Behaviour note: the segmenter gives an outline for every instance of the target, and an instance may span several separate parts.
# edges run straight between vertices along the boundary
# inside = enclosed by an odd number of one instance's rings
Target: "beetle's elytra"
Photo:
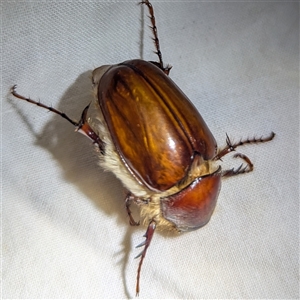
[[[138,246],[144,246],[137,273],[136,294],[139,294],[139,282],[142,263],[155,229],[171,229],[179,231],[188,231],[200,228],[209,221],[215,207],[221,186],[221,178],[232,176],[253,171],[253,165],[248,157],[238,153],[234,157],[242,159],[246,164],[234,169],[222,170],[218,163],[220,159],[240,146],[245,144],[266,142],[271,140],[276,136],[273,132],[265,138],[241,140],[233,144],[227,136],[225,149],[218,150],[214,136],[193,104],[169,77],[170,67],[164,67],[157,34],[153,8],[148,0],[140,2],[148,7],[151,21],[158,62],[149,62],[138,59],[125,61],[119,64],[99,67],[93,71],[92,79],[95,98],[96,118],[88,118],[89,106],[84,109],[80,121],[76,122],[60,111],[20,95],[16,91],[16,85],[12,89],[12,94],[16,97],[47,109],[63,117],[75,126],[77,130],[91,139],[99,155],[100,165],[115,174],[122,182],[128,191],[125,203],[131,225],[138,225],[131,215],[130,206],[132,202],[140,206],[142,221],[147,225],[146,240]]]

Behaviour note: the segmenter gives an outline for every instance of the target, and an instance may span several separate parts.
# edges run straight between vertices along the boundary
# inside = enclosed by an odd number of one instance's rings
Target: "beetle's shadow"
[[[18,104],[9,97],[12,106],[20,116],[26,126],[28,131],[35,137],[35,145],[46,149],[60,166],[63,180],[71,183],[93,203],[95,207],[110,216],[117,216],[116,220],[119,225],[126,228],[126,232],[119,252],[115,254],[117,260],[116,264],[121,265],[121,270],[125,294],[127,298],[131,298],[126,278],[126,271],[131,251],[135,248],[131,244],[131,236],[138,228],[141,235],[141,242],[144,238],[142,236],[146,230],[143,226],[135,227],[130,226],[128,217],[125,208],[124,200],[126,195],[126,190],[118,179],[112,173],[104,171],[98,164],[98,158],[92,142],[82,135],[78,133],[74,132],[75,127],[64,119],[56,114],[51,113],[51,119],[46,124],[41,131],[37,132],[34,129],[31,118],[26,117]],[[81,74],[71,86],[66,91],[54,108],[66,113],[72,119],[78,121],[84,108],[93,101],[91,82],[91,70]],[[132,211],[137,221],[139,217],[137,208],[133,205]],[[48,99],[41,99],[42,103],[47,105]],[[59,216],[55,222],[60,222]],[[113,201],[105,201],[110,198]]]
[[[117,223],[122,227],[126,226],[127,229],[123,239],[120,252],[114,255],[120,258],[117,264],[121,265],[121,270],[125,294],[127,298],[131,298],[126,278],[126,270],[129,260],[129,255],[134,248],[131,242],[131,236],[138,228],[141,235],[141,243],[144,239],[142,236],[146,231],[146,227],[131,227],[126,213],[124,200],[126,195],[126,190],[118,179],[111,172],[105,172],[98,164],[98,160],[97,155],[91,141],[82,135],[74,132],[75,127],[60,116],[53,114],[51,118],[40,132],[36,132],[33,128],[31,119],[26,118],[15,101],[11,101],[11,104],[17,112],[29,130],[36,139],[35,145],[46,149],[59,164],[62,172],[62,176],[65,181],[73,184],[100,210],[106,214],[112,216],[117,216]],[[91,70],[85,72],[78,76],[74,83],[67,89],[57,104],[54,108],[65,113],[72,119],[78,121],[84,108],[93,101],[91,82]],[[139,50],[141,60],[144,54],[145,8],[141,4],[141,16],[140,45]],[[166,233],[162,232],[155,232],[167,238],[172,238],[179,235],[171,232]],[[137,221],[138,219],[137,210],[133,205],[133,212]],[[47,105],[48,99],[41,99],[42,103]],[[112,201],[106,201],[106,199],[112,199]]]
[[[33,131],[29,121],[23,118],[27,124],[28,127],[36,138],[35,145],[46,149],[59,164],[63,173],[62,174],[64,180],[73,184],[89,199],[95,204],[95,206],[108,215],[116,214],[119,222],[123,225],[128,222],[126,212],[122,211],[123,201],[126,194],[124,189],[119,181],[112,173],[104,172],[98,164],[98,158],[91,141],[79,133],[74,132],[75,127],[60,116],[53,114],[51,118],[44,127],[41,132],[37,133]],[[80,75],[76,80],[66,91],[55,108],[65,113],[72,119],[78,121],[83,110],[93,99],[91,84],[91,71],[87,71]],[[116,201],[102,201],[105,199],[116,199]],[[45,104],[46,100],[40,100]]]

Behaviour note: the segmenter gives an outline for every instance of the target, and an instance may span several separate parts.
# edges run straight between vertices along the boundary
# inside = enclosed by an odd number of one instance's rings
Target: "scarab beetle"
[[[200,114],[187,97],[168,76],[171,67],[163,65],[153,8],[149,0],[145,0],[140,3],[145,4],[149,10],[158,62],[148,62],[140,59],[130,60],[118,64],[99,67],[93,71],[92,78],[95,100],[96,117],[88,117],[90,105],[85,108],[79,122],[74,121],[65,114],[41,103],[22,96],[16,92],[16,85],[12,89],[12,94],[16,97],[47,109],[61,116],[74,125],[77,130],[90,138],[99,154],[100,164],[103,168],[112,172],[120,179],[128,191],[125,203],[131,225],[139,225],[132,216],[130,206],[132,202],[140,207],[142,220],[148,227],[145,235],[146,239],[138,247],[144,246],[142,253],[136,257],[141,257],[137,273],[136,294],[139,294],[139,282],[142,263],[155,229],[170,229],[178,231],[190,231],[202,227],[209,221],[215,207],[221,186],[221,178],[249,172],[253,170],[253,165],[248,157],[238,153],[234,157],[241,158],[246,164],[234,169],[222,170],[218,163],[221,158],[244,144],[265,142],[273,139],[275,135],[273,131],[268,137],[241,140],[237,143],[232,143],[227,135],[225,149],[218,150],[216,141]]]

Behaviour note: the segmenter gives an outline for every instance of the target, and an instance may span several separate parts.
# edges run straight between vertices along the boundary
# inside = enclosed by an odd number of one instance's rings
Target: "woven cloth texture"
[[[2,89],[2,152],[3,298],[130,298],[135,296],[135,285],[138,262],[134,258],[141,250],[133,248],[143,241],[146,227],[129,227],[124,202],[126,191],[114,175],[103,171],[97,164],[98,159],[89,140],[74,131],[74,127],[58,116],[12,97],[9,93],[10,86],[17,84],[19,93],[55,107],[78,119],[83,109],[92,100],[91,71],[98,66],[118,63],[135,58],[156,61],[147,9],[132,1],[2,1],[1,63]],[[236,142],[241,138],[266,136],[273,130],[277,135],[272,142],[240,148],[254,163],[254,172],[223,181],[216,209],[209,224],[197,231],[176,235],[166,232],[156,232],[142,268],[140,298],[241,299],[299,299],[298,263],[299,247],[299,4],[295,2],[249,2],[153,1],[164,62],[173,66],[170,76],[196,106],[221,147],[225,145],[226,133]],[[224,159],[224,167],[240,166],[239,159]]]

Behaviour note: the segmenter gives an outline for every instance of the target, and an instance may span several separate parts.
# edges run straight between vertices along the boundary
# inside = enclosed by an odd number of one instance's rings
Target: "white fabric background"
[[[143,56],[144,60],[156,60],[147,18],[143,29],[142,8],[134,2],[24,1],[2,1],[2,141],[3,259],[3,298],[128,298],[135,296],[135,284],[138,261],[133,259],[140,251],[133,247],[140,243],[146,228],[130,228],[123,201],[125,192],[120,182],[110,173],[105,173],[99,168],[89,140],[73,132],[74,128],[64,120],[42,109],[15,99],[9,95],[9,87],[18,83],[18,92],[63,110],[76,119],[91,98],[90,70],[104,64],[113,64]],[[216,210],[209,224],[200,230],[175,237],[168,233],[156,233],[142,269],[140,298],[284,298],[299,298],[298,263],[299,209],[299,4],[295,2],[153,2],[164,61],[173,65],[170,76],[196,105],[221,146],[225,145],[225,133],[236,139],[243,137],[266,135],[273,131],[278,135],[272,142],[239,149],[251,158],[256,167],[253,173],[224,180]]]

